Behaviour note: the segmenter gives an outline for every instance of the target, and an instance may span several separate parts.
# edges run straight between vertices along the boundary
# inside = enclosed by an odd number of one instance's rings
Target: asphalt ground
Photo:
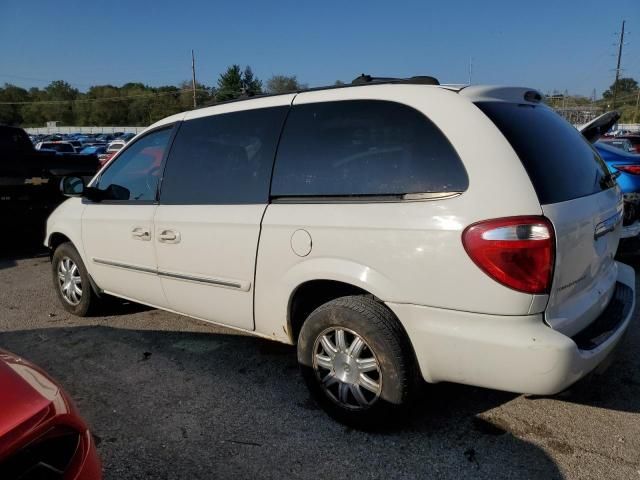
[[[48,255],[37,246],[13,245],[0,248],[0,346],[27,358],[47,370],[71,394],[95,435],[106,479],[313,478],[433,478],[640,479],[640,324],[636,318],[607,373],[587,377],[560,395],[550,398],[532,397],[452,384],[425,385],[407,423],[382,433],[363,433],[343,426],[328,418],[311,400],[298,374],[294,348],[237,333],[170,313],[126,303],[114,305],[101,317],[75,318],[61,308],[53,290]],[[640,260],[632,256],[625,259],[638,269]]]

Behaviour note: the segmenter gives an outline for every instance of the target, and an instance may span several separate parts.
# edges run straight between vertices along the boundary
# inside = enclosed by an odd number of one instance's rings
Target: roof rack
[[[429,76],[415,76],[407,78],[379,77],[373,77],[364,73],[352,80],[351,85],[360,85],[376,83],[404,83],[409,84],[432,85],[440,85],[440,82],[435,77]]]
[[[260,98],[289,94],[317,91],[339,89],[372,84],[404,84],[427,85],[440,85],[439,81],[434,77],[428,76],[415,76],[407,78],[381,77],[373,77],[363,73],[350,83],[338,85],[324,86],[306,88],[284,93],[274,93],[248,94],[245,91],[240,97],[220,102],[210,101],[197,108],[205,108],[219,105]]]

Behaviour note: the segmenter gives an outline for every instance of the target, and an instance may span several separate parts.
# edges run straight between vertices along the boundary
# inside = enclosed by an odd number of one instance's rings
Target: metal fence
[[[640,123],[629,124],[625,123],[620,123],[617,125],[618,129],[630,130],[628,131],[640,133]]]
[[[56,127],[44,127],[24,128],[30,134],[56,134],[61,133],[65,134],[76,133],[112,133],[116,132],[133,133],[139,133],[147,127],[127,126],[93,126],[89,127],[69,126],[58,126]]]

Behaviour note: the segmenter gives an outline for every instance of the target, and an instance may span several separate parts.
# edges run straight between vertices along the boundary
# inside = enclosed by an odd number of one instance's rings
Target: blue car
[[[625,204],[624,226],[621,238],[628,238],[637,236],[640,232],[640,154],[635,154],[629,153],[603,142],[597,142],[593,145],[607,165],[609,169],[614,175],[618,175],[616,180],[622,190]]]
[[[591,142],[606,164],[609,170],[614,176],[623,193],[624,203],[623,229],[621,239],[637,238],[640,233],[640,154],[628,153],[621,149],[604,142],[597,141],[599,137],[608,131],[618,121],[620,114],[614,111],[606,113],[584,126],[580,129],[584,136]]]
[[[106,145],[102,146],[87,146],[82,149],[79,153],[83,155],[89,155],[93,154],[97,155],[104,154],[106,151]]]

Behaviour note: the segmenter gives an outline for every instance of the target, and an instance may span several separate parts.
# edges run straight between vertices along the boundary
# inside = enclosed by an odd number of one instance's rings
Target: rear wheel
[[[344,423],[358,428],[373,429],[385,426],[402,414],[413,393],[416,382],[416,372],[412,349],[401,326],[391,311],[375,300],[362,296],[341,297],[323,305],[310,314],[303,326],[298,340],[298,358],[305,381],[313,397],[330,416]]]
[[[54,286],[64,309],[75,315],[80,316],[87,316],[97,305],[99,300],[92,288],[88,273],[80,256],[75,248],[71,243],[67,242],[62,244],[56,248],[52,258],[52,270]]]

